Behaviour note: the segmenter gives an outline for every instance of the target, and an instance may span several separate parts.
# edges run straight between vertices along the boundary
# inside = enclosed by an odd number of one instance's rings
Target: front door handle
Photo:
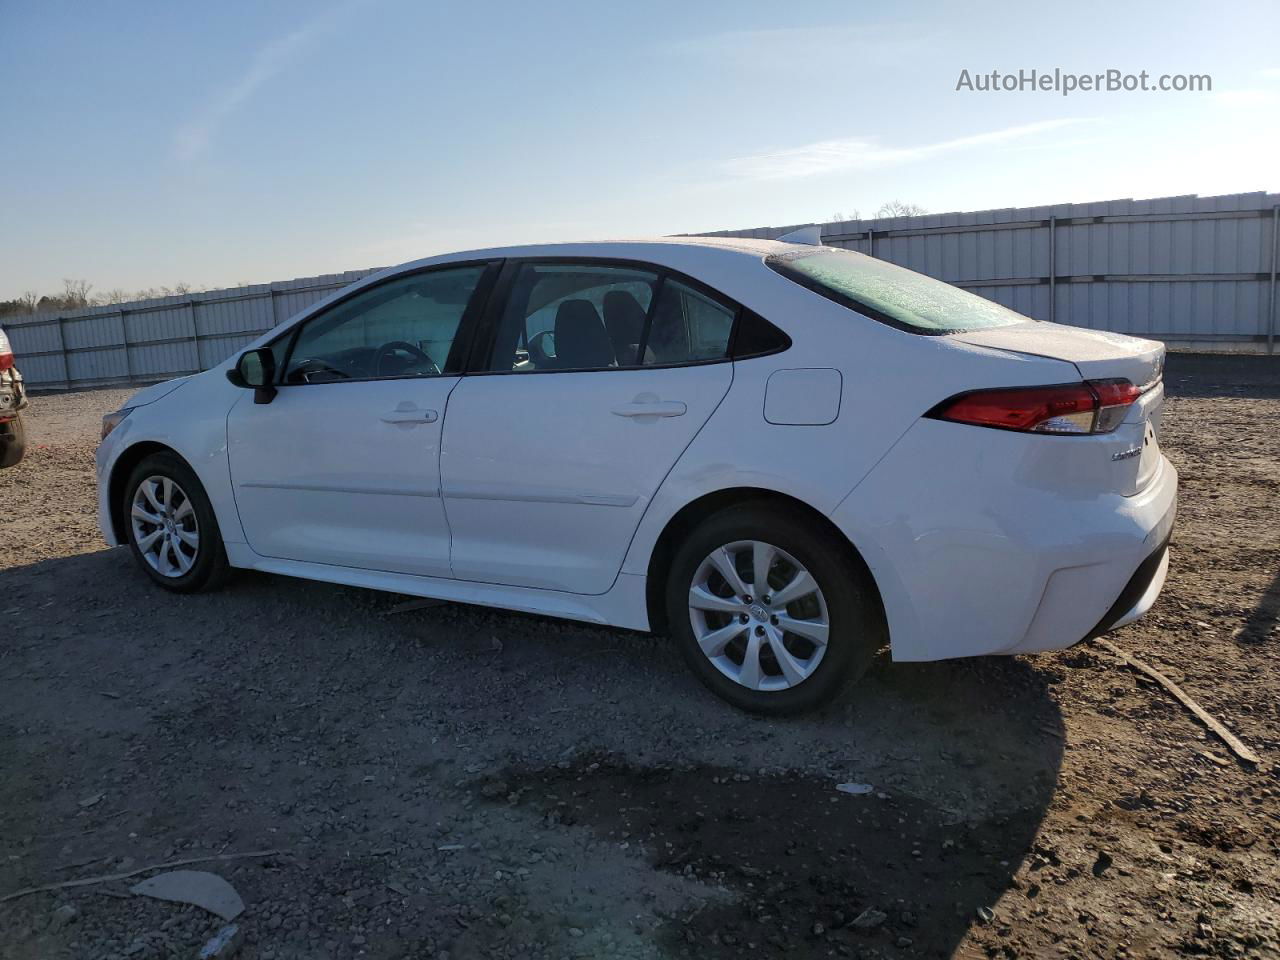
[[[398,408],[379,417],[383,422],[391,424],[405,424],[434,423],[438,418],[438,413],[433,410],[422,410],[415,408],[408,409]]]
[[[684,415],[687,411],[686,403],[677,401],[638,401],[619,405],[612,408],[611,412],[615,415],[628,418],[661,417],[676,417]]]

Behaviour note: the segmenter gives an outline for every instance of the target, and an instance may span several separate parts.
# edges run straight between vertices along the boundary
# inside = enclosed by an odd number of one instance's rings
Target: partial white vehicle
[[[802,243],[692,238],[481,249],[420,260],[371,275],[288,320],[212,371],[146,389],[105,419],[97,461],[101,526],[108,543],[129,545],[144,572],[171,591],[199,590],[242,568],[670,634],[700,680],[743,709],[782,714],[819,706],[857,678],[886,643],[898,662],[1058,650],[1136,619],[1150,607],[1164,583],[1176,498],[1176,471],[1158,449],[1164,347],[1156,342],[1034,321],[959,289],[861,254]]]
[[[25,428],[21,414],[29,404],[22,376],[15,364],[14,357],[10,343],[4,331],[0,327],[0,469],[17,465],[23,458],[26,445]]]

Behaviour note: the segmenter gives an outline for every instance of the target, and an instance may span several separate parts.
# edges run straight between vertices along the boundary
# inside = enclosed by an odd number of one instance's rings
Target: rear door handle
[[[438,413],[433,410],[405,409],[398,409],[382,415],[380,418],[383,422],[393,424],[401,424],[434,423],[438,418]]]
[[[686,403],[676,401],[655,401],[646,402],[635,402],[623,404],[613,407],[611,411],[614,415],[630,418],[657,417],[676,417],[684,415],[687,411]]]

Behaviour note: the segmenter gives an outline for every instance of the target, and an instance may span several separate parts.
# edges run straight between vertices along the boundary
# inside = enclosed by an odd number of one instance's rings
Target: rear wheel
[[[677,550],[668,577],[667,610],[671,631],[687,662],[703,683],[728,702],[751,712],[780,715],[811,710],[832,700],[865,672],[887,635],[880,606],[868,584],[868,576],[845,547],[799,510],[766,501],[729,507],[702,522]]]
[[[218,586],[225,578],[229,568],[217,523],[207,496],[197,477],[187,464],[173,454],[158,453],[145,458],[134,470],[126,486],[123,508],[127,523],[130,548],[140,567],[159,585],[177,592],[193,592]]]

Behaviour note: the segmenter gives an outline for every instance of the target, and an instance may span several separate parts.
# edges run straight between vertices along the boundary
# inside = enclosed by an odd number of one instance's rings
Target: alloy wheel
[[[136,488],[131,506],[130,517],[134,540],[142,557],[157,572],[166,578],[176,578],[187,574],[195,564],[199,550],[199,529],[193,503],[179,484],[169,477],[158,475],[147,477]]]
[[[689,614],[695,638],[704,656],[724,675],[749,690],[774,691],[792,688],[808,679],[821,663],[828,644],[830,622],[826,601],[814,577],[794,557],[772,544],[752,539],[728,543],[709,554],[696,569],[689,592]]]

